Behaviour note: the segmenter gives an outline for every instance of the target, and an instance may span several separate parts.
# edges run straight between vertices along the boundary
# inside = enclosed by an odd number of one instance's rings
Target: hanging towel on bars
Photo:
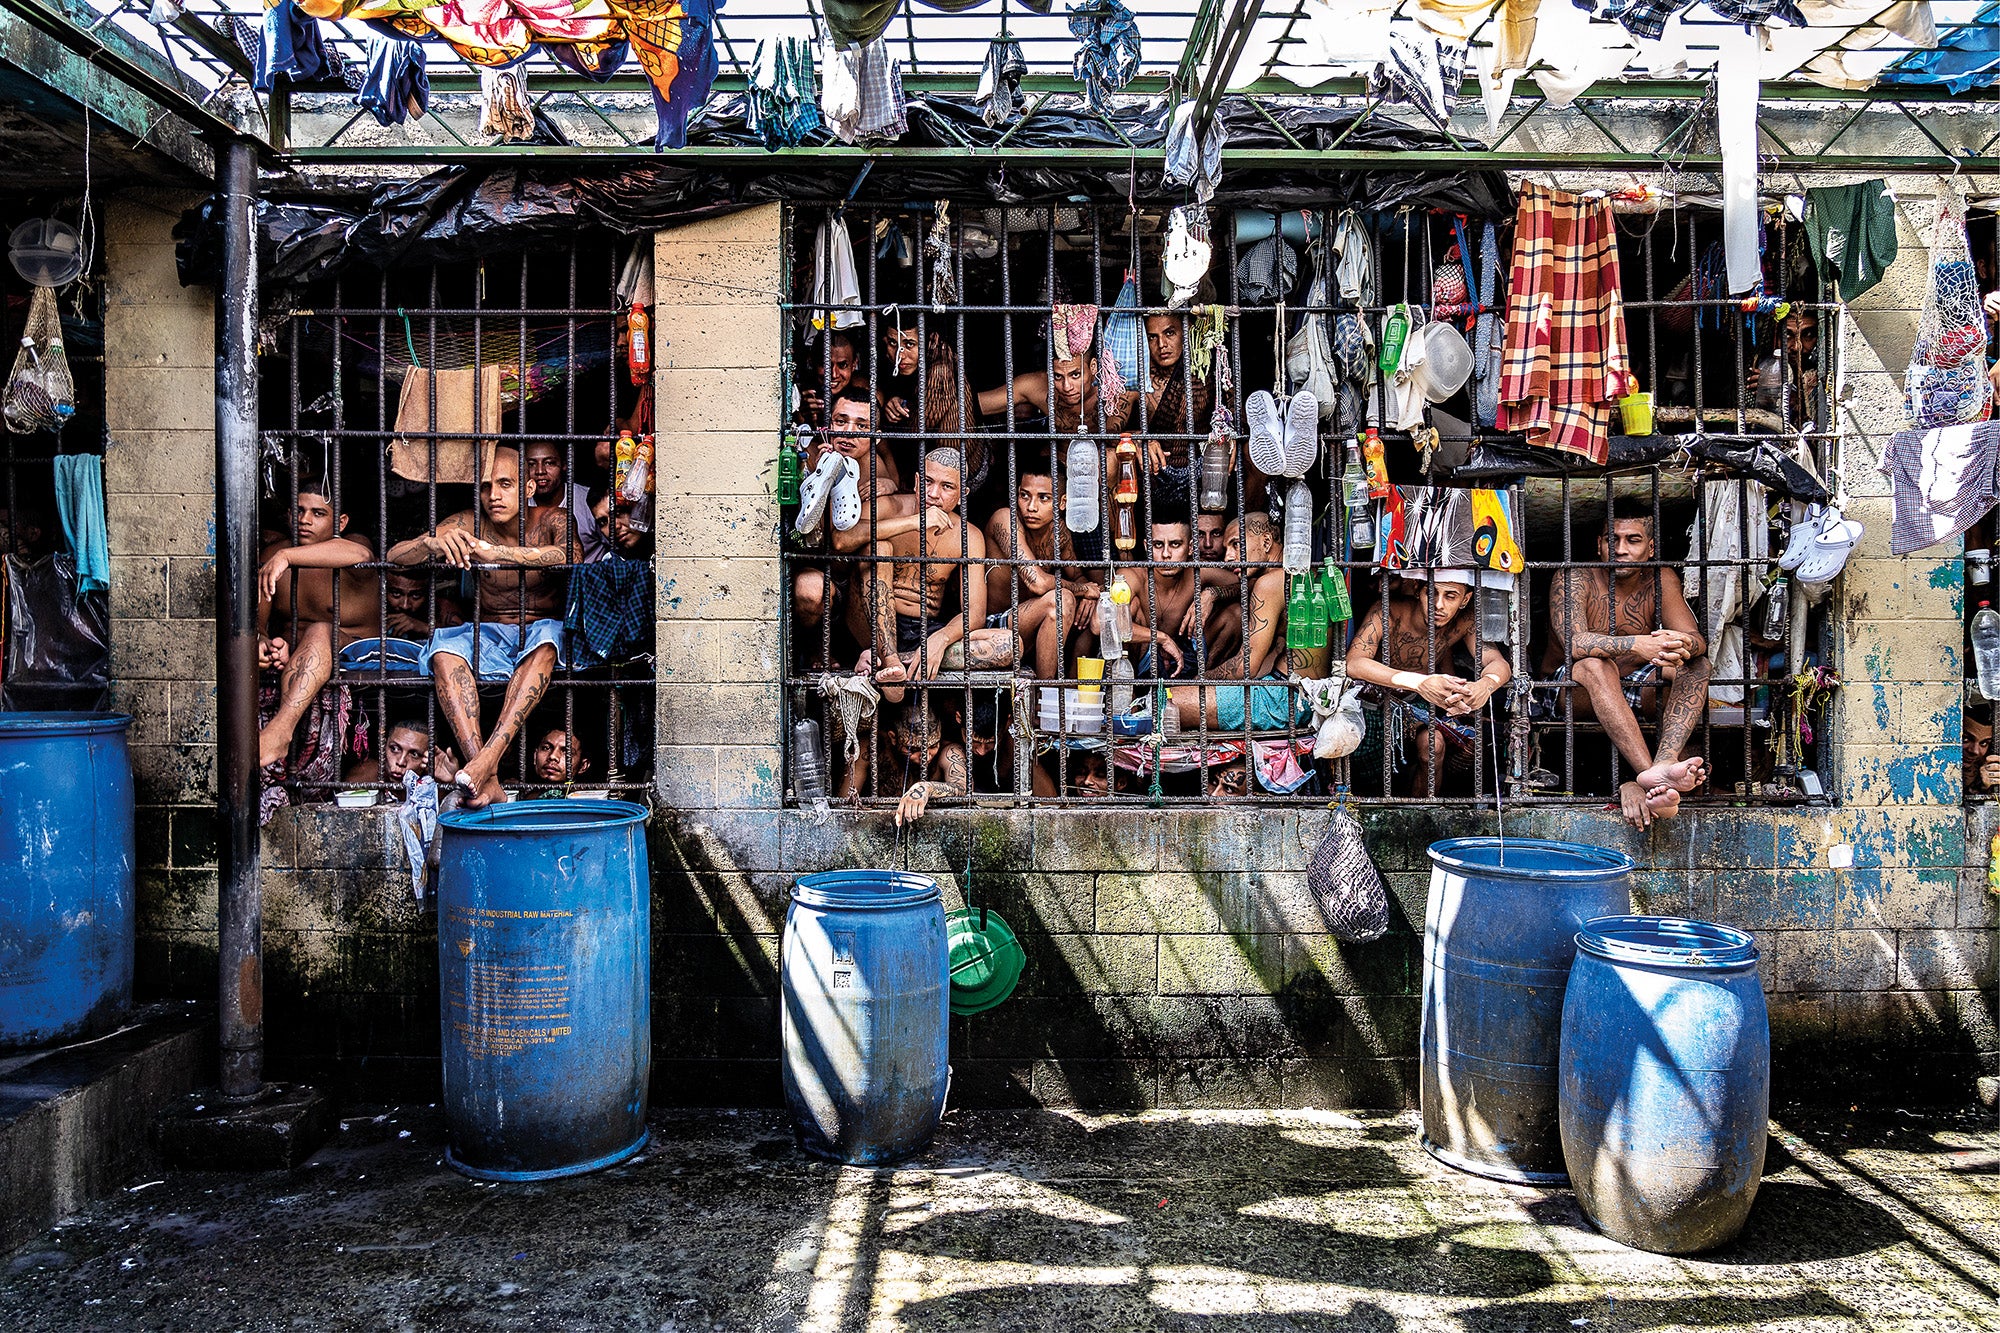
[[[1757,109],[1759,93],[1760,38],[1742,27],[1718,29],[1717,117],[1722,159],[1723,227],[1729,292],[1737,296],[1759,288],[1762,276],[1757,176]]]
[[[102,460],[95,454],[57,455],[53,461],[57,506],[66,543],[74,557],[79,594],[109,589],[108,544],[103,497]]]

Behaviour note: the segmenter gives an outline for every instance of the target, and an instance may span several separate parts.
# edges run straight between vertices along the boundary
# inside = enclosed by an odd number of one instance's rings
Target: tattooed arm
[[[1263,675],[1276,659],[1274,646],[1285,608],[1282,575],[1275,572],[1259,575],[1252,583],[1250,599],[1246,606],[1244,632],[1248,661],[1248,674],[1253,677]],[[1239,679],[1245,677],[1245,652],[1238,651],[1212,669],[1209,675],[1219,679]]]
[[[1678,571],[1664,569],[1659,572],[1659,593],[1661,622],[1667,630],[1680,635],[1687,649],[1682,656],[1683,661],[1705,656],[1709,646],[1700,631],[1699,623],[1686,598],[1683,582]]]
[[[1601,658],[1614,662],[1635,658],[1646,663],[1653,663],[1672,653],[1679,640],[1677,636],[1656,633],[1631,635],[1597,633],[1589,628],[1587,609],[1595,593],[1592,583],[1578,571],[1564,571],[1552,586],[1551,627],[1557,641],[1565,645],[1569,659]]]
[[[964,796],[970,788],[968,759],[964,748],[955,742],[942,746],[937,763],[941,778],[921,781],[910,786],[899,801],[896,819],[898,826],[919,819],[927,810],[929,801],[936,796]]]
[[[542,568],[566,566],[571,563],[571,552],[575,545],[573,518],[567,509],[556,507],[534,509],[535,519],[525,535],[532,545],[516,545],[477,540],[474,547],[477,563],[526,568]]]
[[[396,544],[384,556],[388,562],[404,566],[424,564],[434,559],[461,568],[469,567],[473,543],[471,511],[465,511],[440,520],[435,534],[423,534]]]

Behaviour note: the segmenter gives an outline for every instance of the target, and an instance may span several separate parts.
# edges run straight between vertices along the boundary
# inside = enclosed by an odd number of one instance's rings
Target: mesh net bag
[[[1388,930],[1388,905],[1386,887],[1367,850],[1362,827],[1353,814],[1343,806],[1333,810],[1326,833],[1313,855],[1307,873],[1307,884],[1318,903],[1330,934],[1344,943],[1364,943],[1380,937]]]
[[[60,428],[74,411],[74,387],[63,346],[60,319],[53,288],[35,288],[21,343],[4,389],[0,389],[0,415],[9,430],[20,435]]]
[[[1978,282],[1963,221],[1963,203],[1948,196],[1943,204],[1932,240],[1929,281],[1906,379],[1906,414],[1913,427],[1929,429],[1981,420],[1987,413],[1990,395],[1985,352],[1986,332]]]

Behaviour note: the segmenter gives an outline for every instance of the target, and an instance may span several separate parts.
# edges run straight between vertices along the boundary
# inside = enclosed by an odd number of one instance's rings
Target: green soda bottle
[[[1310,647],[1310,602],[1306,587],[1307,579],[1303,574],[1289,579],[1286,637],[1287,649],[1302,650]]]
[[[1329,624],[1329,606],[1322,580],[1308,578],[1311,584],[1310,613],[1311,648],[1324,648],[1328,644]]]
[[[1344,574],[1333,557],[1328,557],[1324,562],[1322,581],[1327,608],[1327,621],[1329,625],[1348,622],[1352,616],[1352,609]]]
[[[778,466],[777,489],[780,506],[796,505],[800,499],[800,488],[803,471],[802,459],[796,445],[796,439],[788,434],[781,446]]]
[[[1377,367],[1385,377],[1393,376],[1400,365],[1400,358],[1410,330],[1411,317],[1408,305],[1399,303],[1388,310],[1385,316],[1382,341]]]

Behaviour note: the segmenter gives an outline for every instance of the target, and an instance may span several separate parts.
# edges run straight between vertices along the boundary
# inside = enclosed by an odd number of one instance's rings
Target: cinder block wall
[[[681,298],[657,312],[661,488],[685,499],[663,511],[657,590],[660,689],[658,814],[653,827],[655,1096],[663,1102],[748,1105],[776,1099],[778,944],[791,879],[811,870],[875,864],[939,874],[953,898],[992,905],[1023,935],[1030,968],[1015,999],[953,1027],[954,1099],[969,1104],[1200,1105],[1389,1105],[1413,1103],[1426,845],[1440,837],[1494,830],[1494,820],[1414,808],[1369,815],[1370,838],[1396,898],[1392,934],[1370,946],[1342,947],[1325,934],[1304,886],[1304,867],[1326,817],[1321,811],[941,812],[899,838],[887,816],[837,812],[822,824],[781,807],[777,535],[773,480],[779,410],[780,211],[770,206],[660,234],[655,255],[660,288]],[[1959,1093],[1973,1066],[1995,1067],[1993,897],[1984,890],[1990,811],[1963,811],[1957,771],[1960,577],[1955,549],[1888,559],[1886,501],[1857,443],[1847,477],[1870,540],[1837,591],[1838,665],[1851,682],[1835,722],[1837,808],[1814,811],[1707,808],[1641,836],[1596,808],[1506,812],[1506,830],[1624,848],[1639,861],[1638,909],[1707,917],[1752,929],[1763,945],[1782,1095],[1850,1091],[1872,1073],[1903,1096]],[[282,812],[265,834],[271,1062],[382,1096],[432,1090],[437,1040],[434,918],[419,912],[379,811]],[[213,831],[191,795],[150,775],[143,783],[146,984],[176,994],[212,994]],[[1848,344],[1849,356],[1900,368],[1923,239],[1905,222],[1906,258]],[[206,305],[173,287],[164,214],[130,230],[158,248],[110,256],[117,289]],[[112,496],[113,549],[120,557],[141,553],[148,492],[127,485]],[[1894,429],[1897,383],[1880,373],[1854,377],[1855,409],[1870,432]],[[181,460],[161,477],[206,476],[207,420],[156,442]],[[125,602],[120,627],[170,635],[168,609]],[[205,724],[184,741],[169,728],[147,742],[175,755],[210,743]],[[1827,847],[1853,845],[1854,869],[1828,869]],[[207,626],[181,626],[180,637],[208,652]],[[208,401],[208,362],[184,372]],[[181,498],[182,514],[210,512],[202,495]],[[168,676],[129,674],[133,689]]]

